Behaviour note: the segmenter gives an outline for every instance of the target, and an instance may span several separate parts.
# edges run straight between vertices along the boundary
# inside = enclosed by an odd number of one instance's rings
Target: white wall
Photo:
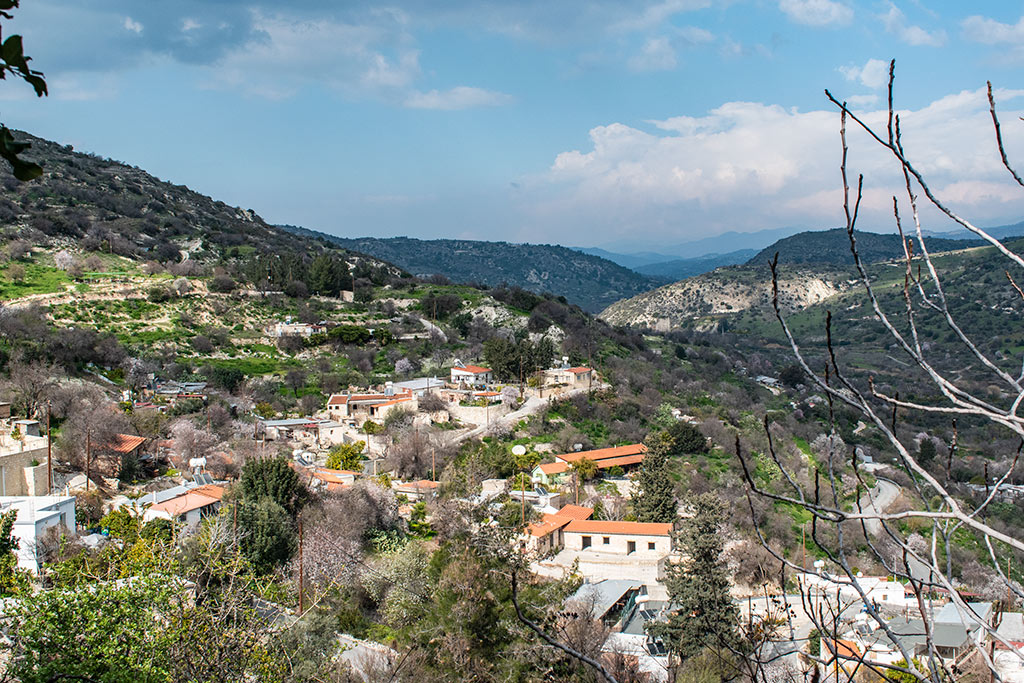
[[[592,544],[585,550],[599,553],[641,557],[659,558],[671,553],[670,538],[663,536],[659,536],[624,534],[585,533],[566,530],[564,534],[564,547],[571,550],[582,551],[584,537],[589,536]],[[635,542],[635,552],[629,553],[629,541]],[[655,544],[653,550],[649,547],[651,543]]]

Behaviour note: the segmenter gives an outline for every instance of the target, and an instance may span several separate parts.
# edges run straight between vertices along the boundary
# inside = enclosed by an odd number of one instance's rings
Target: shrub
[[[385,430],[383,426],[371,420],[368,420],[363,424],[362,429],[364,433],[372,435],[375,434],[381,434]]]

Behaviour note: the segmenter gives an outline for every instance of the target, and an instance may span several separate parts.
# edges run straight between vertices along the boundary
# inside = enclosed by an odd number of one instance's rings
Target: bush
[[[362,429],[365,433],[371,435],[384,433],[385,429],[382,425],[370,420],[368,420],[363,424]]]
[[[161,286],[151,287],[148,293],[148,300],[154,303],[162,303],[171,299],[171,292],[166,288]]]
[[[225,274],[218,274],[213,277],[209,286],[210,290],[219,293],[231,293],[236,287],[236,283],[231,277]]]

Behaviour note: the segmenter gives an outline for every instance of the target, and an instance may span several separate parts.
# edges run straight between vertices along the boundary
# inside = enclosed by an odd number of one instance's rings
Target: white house
[[[37,573],[41,567],[41,559],[38,553],[38,544],[50,529],[57,528],[59,533],[73,536],[75,532],[75,498],[71,496],[6,496],[0,497],[0,515],[15,509],[17,514],[11,535],[18,540],[17,558],[19,567]]]
[[[205,485],[188,490],[180,495],[155,504],[147,508],[142,515],[145,522],[160,518],[181,522],[189,526],[196,526],[202,518],[215,513],[220,506],[225,489],[216,485]]]
[[[491,369],[478,366],[465,364],[460,361],[456,361],[456,363],[450,370],[451,383],[460,386],[485,386],[493,381],[493,374]]]

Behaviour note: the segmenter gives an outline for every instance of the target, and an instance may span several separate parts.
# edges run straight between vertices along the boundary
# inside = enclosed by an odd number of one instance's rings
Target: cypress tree
[[[679,606],[669,617],[667,623],[658,624],[651,631],[662,637],[671,652],[682,659],[693,657],[708,649],[729,651],[738,648],[737,626],[738,614],[729,592],[730,584],[722,558],[723,540],[721,533],[724,522],[724,503],[713,493],[697,495],[692,501],[693,517],[683,521],[677,540],[685,560],[680,564],[669,565],[665,582],[671,602]]]
[[[633,510],[638,522],[648,522],[673,523],[677,515],[677,506],[673,482],[669,476],[666,465],[668,457],[662,452],[652,449],[646,456],[636,477],[633,495]]]

